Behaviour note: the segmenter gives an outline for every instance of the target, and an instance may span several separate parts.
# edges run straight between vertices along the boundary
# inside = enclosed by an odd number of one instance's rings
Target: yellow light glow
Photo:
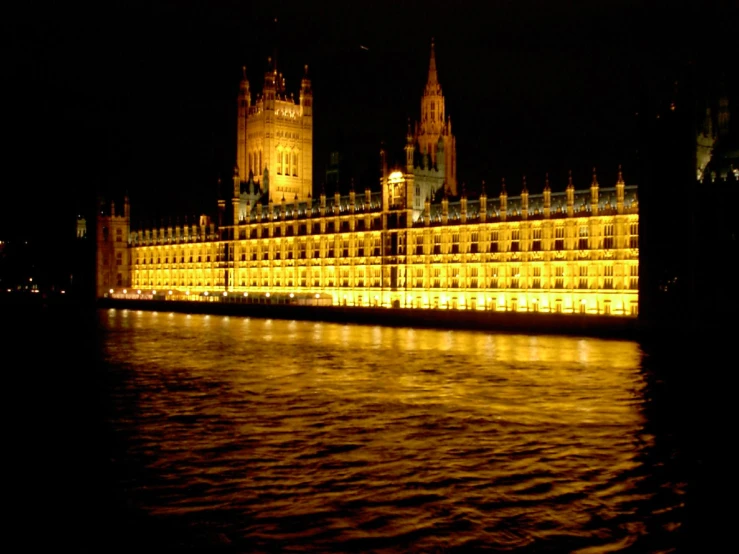
[[[203,294],[204,296],[208,296],[208,292],[206,290]]]
[[[115,293],[114,292],[114,289],[110,289],[109,292],[111,294]]]
[[[224,298],[225,297],[227,296],[227,292],[224,291],[223,294]]]
[[[294,296],[294,294],[292,293],[289,294],[290,298],[293,298]]]
[[[127,290],[125,289],[123,289],[123,294],[127,294]]]
[[[270,297],[270,293],[268,291],[266,294],[267,299],[268,298]]]
[[[391,172],[388,178],[390,182],[399,182],[402,180],[403,176],[402,172],[398,171],[394,171],[392,172]]]
[[[137,290],[137,294],[141,295],[139,294],[141,294],[141,290]]]
[[[244,292],[244,297],[248,297],[248,292]]]

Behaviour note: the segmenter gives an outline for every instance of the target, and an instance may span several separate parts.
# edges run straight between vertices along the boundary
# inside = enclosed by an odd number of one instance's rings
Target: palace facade
[[[626,185],[620,171],[615,185],[601,188],[594,169],[590,186],[576,190],[571,177],[563,190],[553,192],[547,178],[542,194],[529,194],[525,178],[517,195],[509,196],[504,183],[498,196],[467,198],[464,191],[454,202],[447,196],[456,194],[456,147],[438,83],[433,43],[428,82],[423,96],[421,121],[408,133],[404,167],[388,167],[387,152],[381,151],[380,189],[311,197],[312,135],[310,83],[307,76],[302,80],[299,104],[286,100],[276,70],[267,73],[262,101],[251,107],[248,81],[242,80],[239,96],[237,159],[230,210],[219,200],[219,224],[204,216],[194,225],[131,230],[128,198],[121,212],[112,206],[98,214],[98,297],[157,298],[199,301],[318,304],[339,306],[594,314],[632,317],[638,314],[639,246],[639,207],[636,185]]]

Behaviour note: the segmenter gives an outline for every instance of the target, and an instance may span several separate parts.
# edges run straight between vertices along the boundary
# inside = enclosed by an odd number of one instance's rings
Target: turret
[[[237,99],[237,137],[236,164],[240,171],[238,172],[246,178],[249,172],[247,140],[247,128],[248,114],[251,103],[251,96],[249,83],[246,73],[246,67],[242,66],[242,79],[239,86],[239,91]]]
[[[543,207],[544,217],[548,219],[551,215],[551,190],[548,175],[546,172],[545,181],[545,185],[543,193]]]
[[[625,187],[625,183],[623,179],[621,165],[619,164],[618,172],[618,176],[616,186],[616,194],[617,214],[623,214],[624,208]]]
[[[596,171],[593,167],[593,176],[590,189],[591,193],[591,215],[598,215],[599,189],[599,184],[597,180]]]
[[[409,117],[408,122],[406,141],[405,149],[406,157],[406,173],[412,173],[414,168],[413,158],[414,156],[414,143],[413,136],[411,130],[410,119]]]
[[[304,75],[301,81],[300,98],[301,113],[305,117],[312,117],[312,103],[313,97],[312,93],[311,82],[308,76],[308,65],[304,65]]]
[[[529,203],[529,193],[527,187],[526,178],[527,177],[523,176],[522,190],[521,195],[521,215],[524,220],[528,219]]]
[[[463,183],[462,192],[460,200],[460,218],[462,224],[466,223],[467,219],[467,200],[466,189]]]
[[[232,210],[233,214],[233,224],[238,226],[240,219],[240,178],[239,174],[238,165],[234,166],[232,181],[233,181]]]
[[[566,188],[566,193],[567,213],[568,217],[574,217],[574,191],[575,193],[574,185],[572,179],[572,173],[570,169],[568,177],[568,184]]]
[[[506,190],[505,179],[502,179],[501,190],[499,199],[500,205],[500,217],[501,221],[507,221],[507,199],[508,195]]]
[[[487,197],[485,187],[485,183],[486,182],[482,181],[480,199],[479,201],[480,205],[480,222],[482,223],[486,222],[487,216]]]

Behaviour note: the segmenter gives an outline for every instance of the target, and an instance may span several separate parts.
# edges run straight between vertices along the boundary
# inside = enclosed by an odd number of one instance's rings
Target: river
[[[82,531],[64,518],[62,537],[106,546],[92,551],[206,549],[245,552],[674,552],[709,543],[708,522],[719,524],[703,470],[714,460],[705,436],[691,425],[683,381],[676,385],[663,378],[667,366],[680,358],[654,355],[634,341],[437,330],[121,310],[97,310],[82,349],[58,338],[50,342],[56,353],[38,345],[42,359],[75,358],[92,363],[85,379],[51,378],[65,394],[51,404],[57,409],[70,400],[69,413],[49,422],[46,411],[35,411],[45,441],[34,440],[23,473],[46,475],[24,490],[21,508],[64,515],[66,503],[88,528]],[[27,498],[34,493],[53,493],[51,504]],[[49,457],[59,458],[68,455],[48,469]]]

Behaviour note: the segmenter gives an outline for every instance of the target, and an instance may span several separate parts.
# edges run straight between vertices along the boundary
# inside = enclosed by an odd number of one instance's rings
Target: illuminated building
[[[238,111],[234,200],[235,217],[239,220],[246,217],[247,203],[252,207],[264,198],[277,203],[283,198],[305,201],[311,193],[312,185],[313,124],[312,107],[312,94],[307,65],[301,83],[298,101],[286,93],[285,80],[274,64],[265,74],[263,92],[252,105],[250,86],[244,67],[238,95]]]
[[[589,314],[636,316],[638,312],[639,251],[637,186],[625,184],[620,172],[615,186],[601,188],[594,170],[590,187],[576,191],[571,176],[564,190],[552,191],[547,179],[542,194],[529,194],[525,179],[517,196],[508,196],[505,184],[499,196],[467,198],[464,191],[453,203],[446,194],[437,202],[431,200],[436,191],[456,192],[455,145],[436,74],[433,44],[428,81],[422,102],[422,117],[415,134],[408,133],[404,168],[388,168],[387,153],[381,150],[380,190],[310,197],[308,135],[293,143],[285,134],[266,139],[260,134],[281,117],[284,121],[283,133],[309,129],[310,83],[303,79],[300,105],[274,101],[275,110],[294,110],[294,115],[277,114],[267,107],[280,89],[273,81],[276,72],[268,73],[262,102],[250,107],[246,78],[241,84],[236,167],[249,167],[247,182],[235,171],[231,210],[227,217],[225,200],[219,201],[220,220],[218,224],[203,216],[197,225],[131,230],[127,199],[123,214],[101,212],[98,221],[98,296],[153,297],[182,300],[274,303],[311,300],[340,306]],[[297,161],[278,153],[298,149]],[[260,194],[253,174],[263,174]],[[420,169],[416,148],[424,158]],[[292,174],[292,164],[298,164],[297,177]]]

